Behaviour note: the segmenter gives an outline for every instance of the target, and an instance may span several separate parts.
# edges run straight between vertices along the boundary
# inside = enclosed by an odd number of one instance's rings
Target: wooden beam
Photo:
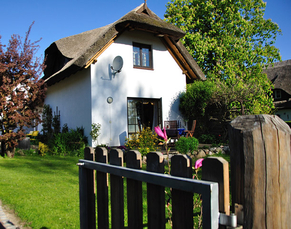
[[[173,43],[170,38],[166,35],[162,38],[161,38],[166,47],[170,53],[182,70],[184,74],[186,74],[189,79],[193,79],[198,78],[189,65],[183,56],[178,49]]]

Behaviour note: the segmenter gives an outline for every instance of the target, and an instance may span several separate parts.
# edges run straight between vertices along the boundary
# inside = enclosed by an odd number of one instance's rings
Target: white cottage
[[[165,120],[179,120],[182,126],[186,125],[179,111],[179,96],[181,92],[185,91],[186,83],[198,79],[204,80],[205,76],[194,60],[179,40],[186,34],[178,28],[162,20],[148,8],[146,4],[143,4],[110,25],[61,39],[51,44],[46,50],[46,67],[44,78],[48,86],[47,95],[45,102],[53,108],[58,107],[61,112],[61,126],[66,123],[71,128],[83,126],[88,137],[91,130],[91,123],[101,123],[101,134],[98,139],[99,143],[116,146],[125,144],[125,138],[132,134],[137,133],[146,126],[153,127],[158,125],[162,127]]]

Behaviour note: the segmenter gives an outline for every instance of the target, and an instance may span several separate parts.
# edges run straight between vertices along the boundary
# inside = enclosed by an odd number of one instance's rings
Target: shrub
[[[55,134],[54,137],[53,141],[51,143],[51,150],[54,155],[66,155],[77,156],[81,156],[86,144],[88,143],[87,139],[84,135],[84,129],[83,127],[79,127],[75,129],[77,130],[71,129],[68,132]]]
[[[65,123],[62,128],[62,133],[66,133],[70,131],[69,130],[67,123]]]
[[[175,142],[175,146],[177,150],[177,151],[183,154],[184,154],[188,153],[189,149],[189,144],[186,137],[180,137],[176,143]]]
[[[216,142],[216,137],[214,135],[210,134],[203,134],[199,136],[199,142],[202,143],[208,144],[212,144]]]
[[[101,124],[97,123],[93,123],[91,126],[92,130],[91,130],[90,134],[92,138],[92,139],[95,143],[96,140],[98,145],[98,138],[100,134]]]
[[[41,156],[45,156],[47,152],[48,154],[49,150],[49,149],[48,145],[45,144],[41,142],[39,142],[39,149],[38,147],[39,153]]]
[[[189,150],[192,155],[195,149],[196,151],[198,148],[199,142],[197,138],[193,137],[186,138],[189,140],[187,140],[189,145]]]
[[[126,139],[126,142],[125,147],[129,150],[138,150],[143,156],[150,152],[151,151],[156,151],[157,149],[157,147],[158,139],[156,134],[152,132],[152,130],[148,127],[146,128],[144,128],[138,135],[134,135],[130,138],[132,139]]]
[[[185,154],[189,152],[192,154],[194,150],[197,150],[199,143],[198,139],[194,138],[195,137],[191,137],[185,138],[187,137],[182,137],[178,139],[178,140],[175,144],[176,150],[183,154]]]

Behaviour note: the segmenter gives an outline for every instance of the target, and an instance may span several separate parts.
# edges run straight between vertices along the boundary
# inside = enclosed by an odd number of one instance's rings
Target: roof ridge
[[[274,63],[274,67],[279,67],[284,66],[291,65],[291,59],[287,60]]]

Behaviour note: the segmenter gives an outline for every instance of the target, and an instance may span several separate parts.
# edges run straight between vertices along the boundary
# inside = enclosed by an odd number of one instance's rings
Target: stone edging
[[[17,227],[11,222],[9,220],[6,216],[1,206],[0,207],[0,229],[19,229],[19,227]]]

